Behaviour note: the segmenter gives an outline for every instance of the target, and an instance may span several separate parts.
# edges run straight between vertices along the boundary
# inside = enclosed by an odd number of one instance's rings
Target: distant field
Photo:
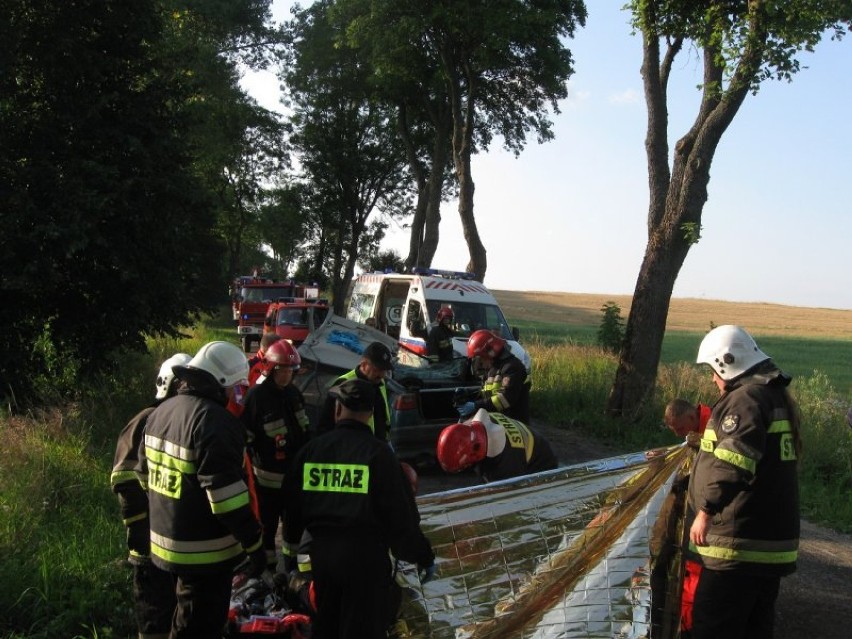
[[[816,369],[826,374],[837,390],[848,397],[852,397],[852,311],[788,306],[764,303],[743,303],[709,300],[676,298],[671,301],[662,356],[662,362],[693,361],[701,338],[713,325],[738,324],[748,329],[757,340],[762,349],[775,358],[780,366],[795,376],[811,375]],[[631,296],[540,292],[498,291],[493,291],[510,323],[521,328],[521,341],[537,338],[549,342],[564,340],[593,344],[602,318],[601,307],[610,300],[618,304],[625,320],[629,312]]]
[[[697,299],[684,299],[674,298],[671,302],[667,325],[667,330],[705,333],[711,325],[738,324],[746,328],[755,335],[789,335],[807,337],[824,337],[852,339],[852,311],[787,306],[767,303],[742,303]],[[599,325],[601,317],[601,306],[612,300],[620,306],[626,318],[631,300],[630,296],[541,292],[493,291],[508,318],[518,319],[534,315],[539,321],[576,325]]]

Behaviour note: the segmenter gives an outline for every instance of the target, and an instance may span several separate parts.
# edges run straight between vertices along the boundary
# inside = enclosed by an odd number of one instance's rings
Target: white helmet
[[[722,380],[730,381],[740,376],[758,364],[771,358],[760,350],[751,335],[742,328],[734,325],[724,325],[715,328],[706,335],[700,344],[696,362],[700,364],[709,364]]]
[[[247,385],[247,381],[249,370],[248,362],[243,352],[234,344],[223,341],[213,341],[204,345],[188,363],[187,367],[203,370],[211,374],[222,388],[228,388],[241,383]]]
[[[170,387],[175,376],[173,370],[173,366],[182,366],[187,364],[191,361],[191,356],[185,353],[177,353],[163,362],[160,368],[156,382],[156,390],[155,399],[163,399],[167,397]]]

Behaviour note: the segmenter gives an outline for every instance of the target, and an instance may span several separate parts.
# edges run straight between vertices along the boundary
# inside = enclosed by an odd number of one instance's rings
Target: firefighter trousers
[[[397,611],[391,610],[392,578],[392,568],[388,548],[376,540],[338,537],[314,537],[311,548],[311,554],[317,610],[313,626],[313,639],[384,639],[387,635],[387,630]]]
[[[722,571],[712,570],[705,567],[701,570],[694,598],[692,616],[692,639],[772,639],[774,631],[774,610],[780,584],[780,576],[760,576],[741,572],[736,570]]]
[[[172,625],[170,639],[197,639],[204,638],[217,639],[222,637],[226,628],[230,601],[233,571],[229,571],[204,574],[178,574],[176,588],[177,605]]]
[[[175,580],[173,575],[155,566],[149,559],[137,559],[133,566],[133,585],[134,609],[140,637],[167,636],[170,630],[176,605],[175,586]]]

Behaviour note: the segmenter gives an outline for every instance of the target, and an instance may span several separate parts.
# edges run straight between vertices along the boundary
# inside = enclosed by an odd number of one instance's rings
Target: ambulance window
[[[412,336],[416,337],[427,338],[427,333],[426,324],[423,315],[421,304],[415,300],[409,300],[407,311],[406,321],[409,332]]]
[[[356,293],[352,294],[347,315],[351,320],[363,323],[371,316],[375,302],[375,295],[367,293]]]

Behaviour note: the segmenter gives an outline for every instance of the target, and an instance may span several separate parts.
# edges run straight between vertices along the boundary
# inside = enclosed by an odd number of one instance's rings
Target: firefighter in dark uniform
[[[126,529],[127,546],[129,551],[128,561],[133,568],[133,589],[135,614],[140,639],[167,639],[175,606],[174,583],[171,575],[154,566],[149,557],[150,541],[147,495],[138,480],[135,470],[138,460],[138,451],[148,417],[156,407],[176,393],[178,382],[172,370],[173,365],[186,365],[192,358],[187,354],[177,353],[163,362],[156,380],[155,403],[141,411],[131,419],[121,432],[117,442],[111,479],[111,486],[118,499],[122,518]]]
[[[329,391],[317,427],[317,432],[321,434],[333,430],[335,422],[335,398],[330,392],[332,388],[347,380],[358,379],[371,382],[376,388],[373,412],[368,423],[375,436],[382,441],[390,441],[390,425],[391,417],[387,386],[384,380],[393,368],[392,354],[389,348],[380,342],[372,342],[365,348],[358,366],[354,369],[340,376],[329,385]]]
[[[139,480],[148,492],[151,537],[150,558],[158,568],[173,574],[177,604],[171,626],[170,639],[220,637],[227,621],[233,571],[248,555],[250,575],[259,575],[266,567],[260,525],[251,512],[243,464],[245,438],[241,423],[224,407],[235,386],[246,381],[249,365],[238,346],[222,341],[208,343],[184,366],[174,366],[173,371],[182,383],[177,395],[155,409],[147,419],[137,467]]]
[[[796,568],[800,520],[798,494],[797,463],[801,452],[798,413],[787,389],[791,379],[784,374],[741,327],[728,325],[716,327],[706,335],[699,348],[697,362],[709,365],[721,396],[714,406],[705,430],[688,489],[688,500],[694,519],[689,530],[689,548],[703,565],[694,599],[692,639],[715,637],[761,639],[773,637],[774,606],[782,576],[792,573]]]
[[[434,362],[443,361],[451,361],[454,357],[453,338],[455,334],[452,328],[452,324],[454,317],[454,313],[451,307],[441,307],[436,315],[436,324],[429,333],[427,339],[427,352],[429,360]]]
[[[272,344],[265,353],[266,371],[266,381],[250,388],[245,400],[245,405],[241,418],[246,430],[254,475],[261,521],[264,531],[264,546],[270,568],[274,569],[278,561],[275,548],[275,539],[279,521],[284,521],[283,481],[297,451],[307,442],[309,435],[309,425],[303,394],[291,383],[301,364],[301,359],[295,348],[285,340],[279,340]],[[296,549],[285,546],[282,550],[286,560],[295,563]]]
[[[511,353],[505,340],[488,330],[481,329],[474,332],[468,340],[467,353],[474,369],[487,371],[480,398],[476,400],[467,402],[458,408],[459,415],[464,418],[483,408],[489,412],[499,412],[526,424],[530,419],[529,408],[531,381],[523,362]]]
[[[556,456],[547,440],[524,424],[499,413],[489,413],[480,408],[471,420],[446,427],[439,435],[436,453],[438,461],[445,471],[453,473],[462,471],[473,466],[484,481],[489,482],[555,469],[559,464]]]
[[[367,423],[374,407],[375,383],[352,378],[331,389],[335,400],[336,427],[331,431],[312,439],[297,456],[294,471],[285,477],[289,521],[286,531],[288,543],[297,544],[304,528],[311,536],[311,558],[317,609],[313,629],[315,639],[385,639],[391,617],[389,594],[393,578],[390,551],[399,560],[417,564],[424,582],[434,573],[434,555],[430,544],[419,528],[419,517],[410,486],[392,450],[373,435]]]

